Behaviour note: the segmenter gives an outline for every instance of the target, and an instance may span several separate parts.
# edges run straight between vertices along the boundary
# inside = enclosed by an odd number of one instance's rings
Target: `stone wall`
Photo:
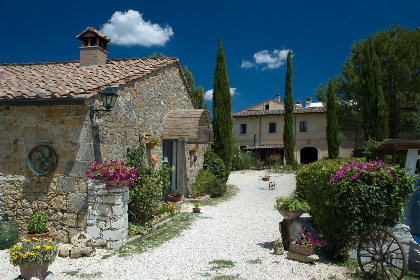
[[[26,232],[26,224],[30,216],[37,210],[49,214],[48,228],[52,230],[52,237],[62,241],[67,241],[76,233],[86,230],[88,189],[85,171],[94,161],[105,161],[111,159],[123,159],[127,149],[138,146],[142,134],[146,133],[156,137],[162,135],[164,121],[167,113],[174,109],[192,109],[193,105],[181,72],[175,64],[154,72],[143,78],[129,82],[116,88],[119,97],[112,111],[100,117],[101,112],[97,113],[94,119],[89,118],[89,104],[67,106],[46,104],[42,106],[0,106],[0,140],[4,148],[0,157],[0,213],[6,212],[19,223],[20,237]],[[31,149],[39,144],[46,144],[54,148],[58,156],[58,165],[52,174],[45,176],[37,176],[31,173],[27,165],[27,156]],[[203,149],[207,145],[201,145],[197,161],[191,165],[188,154],[182,161],[187,171],[187,181],[189,186],[202,164]],[[151,150],[146,150],[146,158],[151,165],[151,156],[155,155],[158,160],[155,169],[161,165],[162,147],[158,146]],[[100,96],[98,95],[86,102],[100,108]],[[190,147],[184,147],[187,152]]]
[[[127,242],[128,230],[128,202],[129,196],[127,187],[120,187],[114,186],[106,187],[107,181],[105,180],[89,180],[88,187],[88,199],[87,222],[87,234],[91,236],[96,246],[105,245],[109,249],[118,249]]]

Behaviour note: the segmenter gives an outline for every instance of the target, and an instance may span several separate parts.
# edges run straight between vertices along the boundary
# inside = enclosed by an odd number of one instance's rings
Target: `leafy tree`
[[[203,109],[204,107],[204,90],[202,86],[195,87],[195,83],[196,81],[191,71],[189,71],[188,66],[183,67],[183,72],[191,91],[195,104],[197,109]]]
[[[286,78],[285,91],[285,108],[284,125],[283,140],[285,148],[285,154],[286,164],[290,166],[296,166],[296,161],[294,155],[294,145],[293,122],[293,107],[294,109],[293,98],[292,79],[293,71],[291,57],[291,50],[289,50],[287,58]]]
[[[215,72],[214,71],[213,98],[212,107],[213,113],[214,149],[215,153],[223,160],[225,167],[226,181],[230,173],[232,161],[233,147],[234,142],[233,133],[232,100],[230,90],[224,53],[220,36],[219,35]]]
[[[351,107],[352,112],[361,112],[363,103],[363,89],[366,84],[362,77],[366,74],[363,65],[365,65],[366,46],[373,43],[372,47],[378,58],[382,75],[381,80],[381,84],[384,98],[389,113],[388,118],[388,138],[398,138],[399,133],[405,130],[408,122],[411,121],[412,115],[405,110],[407,102],[412,102],[420,100],[420,47],[420,26],[411,31],[410,28],[393,25],[389,28],[373,34],[369,37],[353,43],[351,47],[351,54],[344,63],[342,72],[334,82],[337,87],[337,93],[343,101],[339,107],[339,116],[347,116],[342,109]],[[340,128],[347,127],[341,123],[340,119]],[[371,49],[368,53],[372,53]]]
[[[326,129],[328,148],[328,154],[330,159],[338,158],[339,154],[340,144],[341,141],[338,134],[338,125],[336,113],[336,96],[334,90],[334,85],[331,79],[329,79],[327,85],[326,92],[327,90],[327,125]]]
[[[149,58],[156,58],[158,57],[165,58],[168,57],[161,52],[158,56],[158,53],[156,52],[154,52],[147,57]]]
[[[387,135],[387,128],[388,114],[382,90],[382,75],[378,58],[375,51],[372,39],[371,41],[364,45],[363,52],[361,75],[362,106],[364,130],[365,134],[365,140],[372,139],[376,141],[381,141],[385,139]]]

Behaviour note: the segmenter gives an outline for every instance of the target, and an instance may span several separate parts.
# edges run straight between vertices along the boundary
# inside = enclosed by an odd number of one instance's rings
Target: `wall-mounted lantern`
[[[95,113],[100,111],[104,113],[98,117],[98,118],[102,117],[105,113],[109,112],[114,106],[117,98],[118,96],[115,90],[111,87],[107,87],[101,92],[100,93],[102,98],[103,106],[106,109],[94,109],[94,105],[90,105],[90,117],[93,118]]]

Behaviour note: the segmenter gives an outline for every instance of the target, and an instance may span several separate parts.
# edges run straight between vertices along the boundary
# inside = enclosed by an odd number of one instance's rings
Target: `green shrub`
[[[414,177],[407,174],[405,169],[395,166],[389,166],[379,161],[374,163],[370,162],[355,161],[343,164],[343,159],[337,160],[324,160],[307,165],[299,169],[297,173],[297,180],[299,187],[299,195],[305,198],[311,208],[311,212],[314,223],[324,235],[324,239],[328,241],[328,246],[325,248],[329,257],[340,260],[346,258],[351,244],[355,242],[361,235],[369,229],[380,225],[389,226],[394,225],[399,219],[404,207],[413,191]]]
[[[225,182],[227,181],[224,162],[223,161],[219,156],[215,154],[211,146],[208,146],[204,155],[204,169],[209,169],[211,172],[213,174],[218,178]]]
[[[159,204],[162,200],[162,191],[169,189],[169,175],[173,168],[166,165],[161,166],[161,168],[155,171],[150,167],[146,165],[144,152],[145,150],[145,144],[141,143],[138,147],[132,149],[128,149],[125,157],[129,166],[135,166],[138,178],[135,180],[134,185],[129,188],[129,201],[128,206],[129,222],[136,224],[144,224],[153,219],[153,214],[155,210],[159,208]]]
[[[192,185],[193,187],[193,194],[199,196],[201,196],[207,193],[208,186],[211,181],[216,177],[212,174],[209,169],[203,170],[202,168],[197,174],[195,181]]]
[[[222,196],[226,191],[227,187],[224,181],[218,178],[214,178],[214,180],[212,180],[208,186],[207,192],[212,198]]]

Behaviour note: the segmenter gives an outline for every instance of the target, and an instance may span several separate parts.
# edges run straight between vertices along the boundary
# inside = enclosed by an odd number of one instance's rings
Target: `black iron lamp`
[[[96,112],[103,112],[103,114],[98,117],[98,118],[102,117],[105,113],[109,112],[114,106],[117,98],[118,96],[114,88],[110,87],[106,87],[102,92],[100,92],[105,110],[103,109],[94,109],[94,105],[90,105],[90,118],[94,118],[95,111]]]

